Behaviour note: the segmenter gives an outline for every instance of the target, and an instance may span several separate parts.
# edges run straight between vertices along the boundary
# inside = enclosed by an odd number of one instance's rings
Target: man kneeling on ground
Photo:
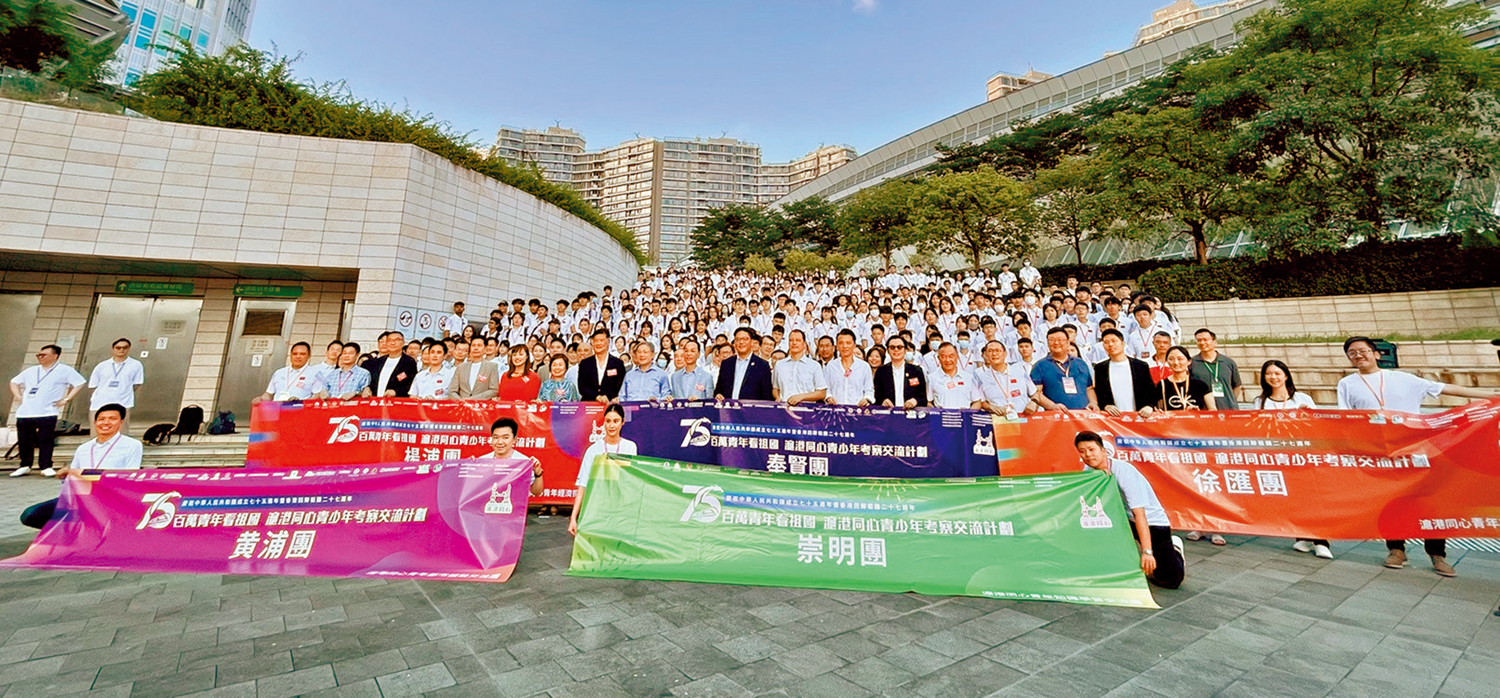
[[[1132,531],[1141,549],[1141,567],[1150,582],[1162,588],[1177,589],[1185,577],[1185,564],[1181,549],[1182,543],[1171,531],[1169,520],[1149,482],[1129,462],[1110,458],[1100,435],[1091,431],[1083,431],[1075,436],[1075,447],[1085,465],[1113,475],[1121,491],[1129,517],[1133,525]]]

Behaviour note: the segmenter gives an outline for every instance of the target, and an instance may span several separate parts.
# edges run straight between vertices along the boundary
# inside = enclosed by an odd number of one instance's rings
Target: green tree
[[[54,60],[67,61],[82,41],[75,39],[68,25],[69,13],[61,6],[48,0],[0,0],[0,65],[34,73],[41,73],[47,63]]]
[[[1010,131],[995,136],[981,143],[968,143],[955,146],[938,145],[939,160],[926,168],[929,173],[937,175],[972,171],[984,166],[1019,179],[1029,178],[1039,170],[1052,167],[1063,158],[1086,153],[1088,145],[1083,129],[1092,117],[1092,112],[1070,111],[1052,115],[1036,121],[1015,124]]]
[[[782,239],[792,245],[810,245],[819,252],[827,252],[838,249],[845,232],[842,221],[839,216],[839,206],[821,196],[813,196],[783,205],[777,213],[777,220],[783,231]]]
[[[1445,0],[1283,0],[1277,8],[1259,13],[1241,24],[1242,41],[1234,50],[1191,69],[1203,87],[1196,104],[1202,116],[1237,129],[1237,147],[1249,154],[1252,165],[1275,163],[1275,195],[1295,203],[1305,227],[1333,230],[1333,240],[1384,238],[1393,219],[1432,223],[1442,220],[1460,176],[1487,176],[1496,162],[1495,131],[1500,110],[1496,95],[1500,55],[1474,47],[1461,30],[1490,21],[1485,3],[1450,3]]]
[[[751,255],[763,256],[773,261],[782,243],[783,228],[775,212],[768,212],[764,207],[744,204],[731,204],[711,210],[690,233],[691,258],[706,268],[722,268],[741,267]]]
[[[1038,205],[1038,227],[1043,235],[1067,244],[1074,251],[1077,264],[1083,264],[1082,241],[1092,231],[1107,229],[1115,220],[1113,193],[1103,186],[1106,181],[1097,160],[1093,158],[1069,157],[1058,162],[1054,167],[1038,172],[1033,183],[1033,189],[1040,198]]]
[[[752,255],[744,260],[743,267],[746,270],[761,276],[770,276],[775,274],[777,270],[775,261],[767,257],[759,255]]]
[[[913,214],[913,198],[919,187],[910,180],[896,179],[859,191],[846,201],[841,212],[843,217],[845,234],[841,244],[844,250],[859,257],[878,255],[882,258],[882,267],[889,267],[895,251],[916,241],[919,233]]]
[[[1013,179],[985,167],[973,171],[931,177],[921,181],[916,212],[923,231],[920,245],[931,251],[960,254],[966,257],[974,269],[978,269],[986,255],[1018,257],[1032,253],[1036,247],[1032,229],[1035,219],[1035,210],[1027,187]]]
[[[1122,111],[1091,128],[1090,135],[1098,144],[1097,165],[1121,215],[1142,230],[1159,226],[1190,239],[1197,262],[1207,263],[1209,238],[1213,229],[1230,219],[1245,214],[1249,208],[1247,178],[1233,171],[1232,133],[1205,128],[1189,107],[1164,107],[1144,112]]]

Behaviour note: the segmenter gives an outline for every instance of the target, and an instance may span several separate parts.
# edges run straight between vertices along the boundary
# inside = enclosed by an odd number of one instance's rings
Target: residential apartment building
[[[788,189],[796,188],[834,170],[857,157],[855,149],[846,145],[831,145],[822,147],[798,159],[788,163],[787,184]]]
[[[987,101],[993,101],[1026,87],[1036,84],[1053,77],[1051,74],[1043,73],[1030,68],[1026,73],[1019,75],[1002,72],[997,73],[989,78],[987,82]]]
[[[555,182],[573,184],[577,160],[585,151],[585,138],[575,130],[553,126],[544,130],[522,129],[502,126],[497,133],[493,153],[511,162],[537,165],[548,179]]]
[[[1228,0],[1201,7],[1191,0],[1178,0],[1172,4],[1153,13],[1152,21],[1139,29],[1134,45],[1139,46],[1236,11],[1260,0]]]
[[[232,46],[242,42],[248,33],[257,0],[127,0],[119,5],[131,23],[131,29],[115,56],[116,74],[125,86],[131,85],[143,75],[154,71],[165,65],[172,55],[167,49],[185,41],[201,53],[217,54]]]

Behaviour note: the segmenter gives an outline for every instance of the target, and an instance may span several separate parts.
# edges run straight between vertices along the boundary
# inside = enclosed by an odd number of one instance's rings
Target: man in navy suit
[[[906,362],[905,355],[908,347],[904,338],[899,335],[890,338],[886,345],[890,362],[883,365],[876,370],[874,376],[874,396],[876,404],[888,407],[909,408],[927,406],[927,384],[921,367],[913,363]]]
[[[593,333],[590,340],[594,354],[579,361],[577,375],[577,384],[581,401],[588,402],[596,401],[606,403],[618,398],[623,385],[624,377],[627,370],[622,360],[608,353],[610,337],[602,327]]]
[[[760,338],[753,328],[741,327],[735,330],[733,344],[735,354],[722,362],[715,390],[716,397],[720,399],[755,400],[773,400],[771,367],[768,362],[753,353],[754,348],[759,346]]]

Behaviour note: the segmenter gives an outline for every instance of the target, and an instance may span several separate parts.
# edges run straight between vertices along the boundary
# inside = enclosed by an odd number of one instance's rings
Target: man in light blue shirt
[[[645,341],[637,341],[632,348],[632,358],[635,365],[625,373],[623,384],[618,398],[619,402],[640,402],[672,399],[672,391],[668,374],[662,369],[652,364],[655,351],[651,344]]]
[[[684,368],[671,376],[670,383],[672,396],[677,399],[692,400],[703,400],[712,398],[715,382],[713,375],[699,364],[700,348],[697,340],[689,337],[682,340],[677,344],[682,356]]]
[[[308,365],[310,357],[310,345],[306,342],[297,342],[291,348],[289,355],[289,365],[277,370],[273,375],[264,394],[253,399],[252,404],[267,400],[283,401],[311,399],[318,391],[323,390],[321,370]]]

